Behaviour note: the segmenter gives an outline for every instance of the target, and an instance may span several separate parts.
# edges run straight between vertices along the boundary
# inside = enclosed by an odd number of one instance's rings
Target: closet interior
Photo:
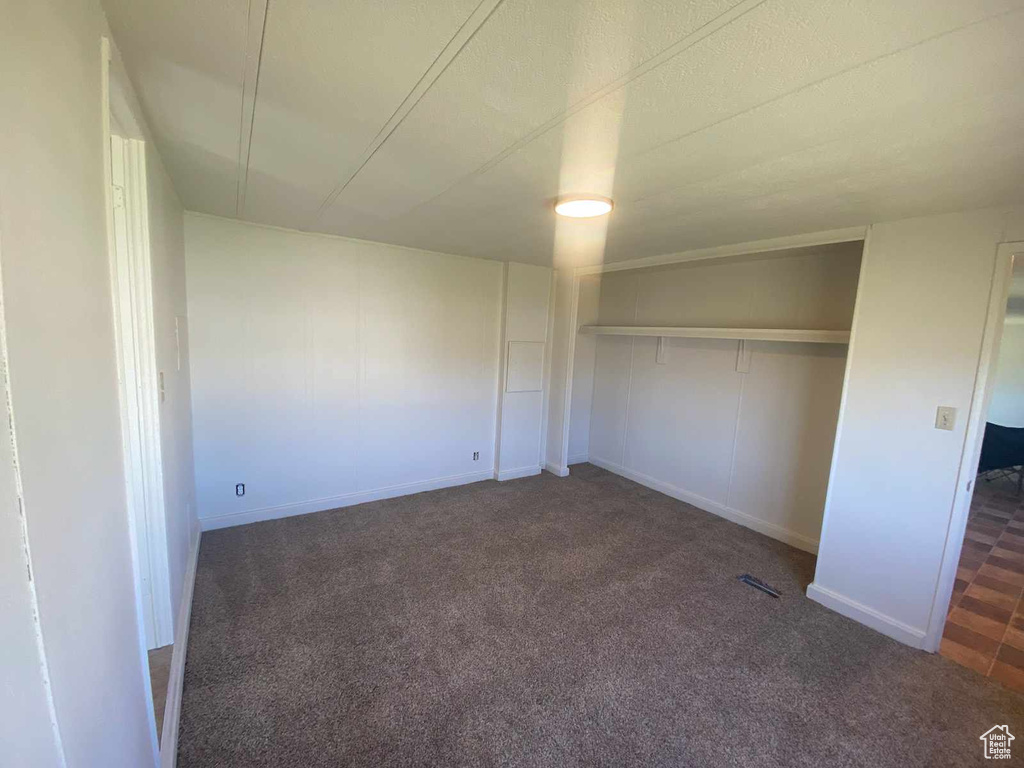
[[[635,269],[618,269],[613,265],[579,271],[568,454],[569,465],[586,461],[803,549],[816,553],[820,535],[864,243],[858,241]]]

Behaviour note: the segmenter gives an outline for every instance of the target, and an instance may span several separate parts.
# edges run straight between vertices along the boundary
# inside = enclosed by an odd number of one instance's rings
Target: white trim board
[[[115,350],[118,368],[118,394],[124,468],[128,532],[131,558],[134,600],[140,667],[142,674],[142,691],[145,703],[153,766],[160,765],[159,736],[156,731],[155,712],[148,661],[148,645],[140,559],[138,516],[132,506],[134,488],[126,429],[128,425],[123,363],[126,354],[125,341],[122,337],[120,314],[124,311],[118,285],[119,275],[124,277],[118,253],[115,223],[113,160],[111,128],[111,71],[112,51],[110,39],[103,35],[100,39],[101,81],[101,114],[104,211],[109,271],[111,283],[111,308],[114,321]],[[54,719],[55,733],[64,759],[60,732]],[[166,538],[162,553],[166,564]],[[159,500],[163,501],[161,477]],[[148,232],[145,245],[148,260]],[[168,585],[167,606],[171,602]]]
[[[609,461],[590,456],[589,463],[626,478],[659,492],[713,514],[804,551],[816,554],[818,549],[818,541],[766,521],[760,520],[740,511]]]
[[[179,606],[167,688],[167,694],[160,745],[160,768],[175,768],[184,680],[184,672],[196,573],[202,534],[197,530],[191,544],[184,577],[181,599]]]
[[[570,473],[569,467],[560,467],[557,465],[550,462],[545,462],[543,469],[559,477],[568,477]]]
[[[592,266],[579,267],[574,271],[577,276],[668,265],[692,261],[758,254],[790,249],[825,245],[864,240],[868,230],[867,225],[847,228],[726,245],[653,256]]]
[[[568,465],[576,464],[585,463],[589,461],[589,455],[586,453],[580,454],[572,455],[568,457]]]
[[[170,591],[160,418],[159,390],[153,305],[147,186],[144,142],[110,136],[112,200],[113,210],[109,220],[114,224],[113,287],[119,358],[123,440],[125,447],[125,468],[130,514],[136,518],[140,551],[140,575],[148,582],[150,597],[144,604],[151,648],[161,647],[173,642],[172,622],[173,610]]]
[[[499,481],[504,481],[539,475],[542,471],[542,467],[538,465],[499,471],[494,478]]]
[[[925,631],[907,625],[851,599],[813,583],[808,586],[806,593],[810,599],[842,615],[903,643],[919,649],[924,647]]]
[[[200,518],[201,530],[206,531],[342,508],[372,501],[392,498],[494,479],[494,470],[480,471],[385,487],[335,496],[261,508],[223,515]],[[535,474],[540,472],[538,467]]]

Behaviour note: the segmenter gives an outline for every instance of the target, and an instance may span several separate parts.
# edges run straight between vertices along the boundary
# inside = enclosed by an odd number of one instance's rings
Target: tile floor
[[[952,599],[940,649],[940,654],[1016,690],[1024,691],[1024,537],[1024,496],[1017,496],[1015,483],[1003,480],[989,482],[979,479],[973,499]]]

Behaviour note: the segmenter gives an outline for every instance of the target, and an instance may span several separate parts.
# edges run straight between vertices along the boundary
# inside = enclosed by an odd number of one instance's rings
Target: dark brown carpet
[[[207,533],[203,536],[188,651],[178,761],[179,768],[358,766],[936,766],[983,765],[980,735],[998,722],[1024,738],[1024,698],[943,658],[912,650],[823,608],[803,596],[813,573],[814,557],[588,465],[581,465],[566,480],[546,475],[503,483],[487,482],[328,512]],[[744,571],[757,575],[785,593],[777,601],[735,580]]]

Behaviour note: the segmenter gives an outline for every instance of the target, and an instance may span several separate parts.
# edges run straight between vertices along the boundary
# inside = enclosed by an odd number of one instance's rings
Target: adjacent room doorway
[[[992,283],[991,297],[961,467],[941,577],[928,638],[931,650],[1015,689],[1024,691],[1024,496],[1021,485],[1024,477],[1024,243],[1008,243],[999,247]]]

